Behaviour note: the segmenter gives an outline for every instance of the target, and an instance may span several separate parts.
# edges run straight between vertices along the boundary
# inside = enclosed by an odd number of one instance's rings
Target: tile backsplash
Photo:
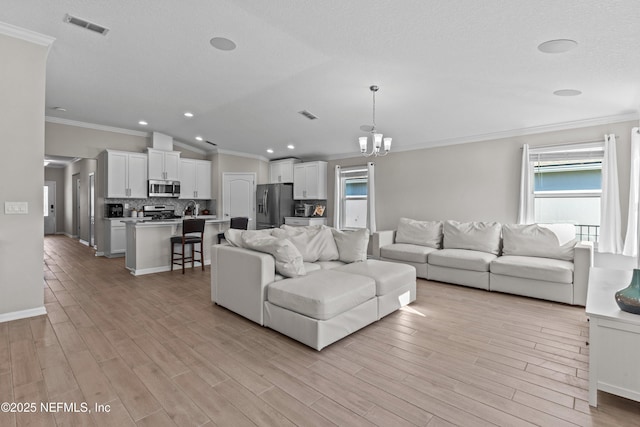
[[[168,198],[136,199],[120,199],[110,198],[104,200],[105,204],[110,203],[121,203],[125,208],[124,215],[128,217],[132,209],[141,210],[146,205],[160,205],[175,206],[175,210],[176,214],[182,214],[183,210],[190,200],[186,199]],[[216,214],[216,199],[211,200],[194,200],[198,203],[200,213],[207,208],[212,216]]]

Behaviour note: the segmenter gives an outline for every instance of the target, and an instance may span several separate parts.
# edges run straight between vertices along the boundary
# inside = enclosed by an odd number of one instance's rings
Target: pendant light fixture
[[[373,95],[373,123],[371,130],[372,147],[371,152],[367,152],[368,137],[359,137],[359,142],[361,154],[366,157],[375,156],[384,156],[389,153],[391,146],[392,138],[389,137],[383,138],[383,134],[377,132],[375,120],[375,95],[379,88],[377,85],[373,85],[369,88]],[[382,147],[384,148],[384,152],[380,152]]]

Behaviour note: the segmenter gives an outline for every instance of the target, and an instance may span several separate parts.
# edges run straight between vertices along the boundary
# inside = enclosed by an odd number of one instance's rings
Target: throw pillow
[[[574,257],[574,248],[576,243],[574,226],[569,224],[550,224],[546,225],[538,224],[519,225],[511,224],[505,224],[502,231],[503,235],[503,255],[508,255],[527,256],[549,258],[573,261]],[[573,239],[568,235],[567,230],[572,230]]]
[[[396,234],[395,243],[406,243],[440,249],[443,235],[443,223],[440,221],[419,221],[407,218],[400,218]]]
[[[331,229],[339,254],[339,260],[348,263],[361,261],[365,261],[367,258],[367,251],[369,239],[369,229],[361,229],[353,231],[339,231],[341,230]]]
[[[449,220],[444,223],[443,230],[444,237],[443,240],[443,247],[447,249],[461,249],[474,250],[498,255],[500,250],[500,241],[501,225],[496,222],[467,222],[465,223]]]
[[[227,229],[224,233],[225,240],[232,246],[238,247],[242,247],[242,234],[244,230],[232,229]]]
[[[299,227],[303,230],[277,229],[273,231],[273,236],[280,238],[285,238],[291,241],[301,254],[305,262],[328,261],[339,259],[339,253],[330,229]]]
[[[270,254],[275,257],[275,267],[277,272],[283,276],[288,277],[298,277],[306,274],[302,256],[290,240],[282,239],[272,236],[258,236],[249,234],[247,235],[243,234],[242,239],[244,247],[250,249]]]

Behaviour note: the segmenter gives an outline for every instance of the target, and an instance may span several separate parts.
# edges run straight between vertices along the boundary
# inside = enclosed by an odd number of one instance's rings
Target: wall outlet
[[[5,202],[5,214],[20,214],[24,215],[28,214],[28,202]]]

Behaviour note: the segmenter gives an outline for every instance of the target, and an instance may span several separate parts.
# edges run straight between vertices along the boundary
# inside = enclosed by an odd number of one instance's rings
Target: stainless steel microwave
[[[180,196],[180,181],[153,180],[148,180],[148,197],[156,197],[175,198]]]

